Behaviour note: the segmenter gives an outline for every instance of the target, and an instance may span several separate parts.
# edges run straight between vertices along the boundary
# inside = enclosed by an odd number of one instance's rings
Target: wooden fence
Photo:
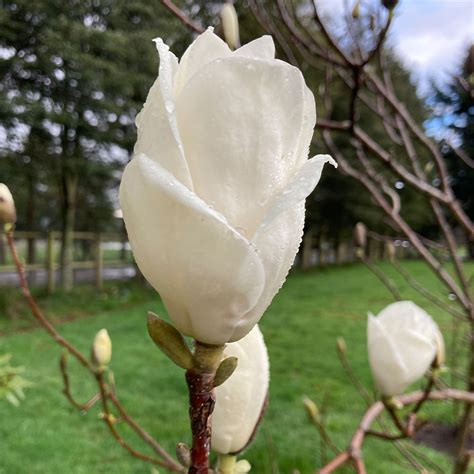
[[[71,263],[71,270],[89,270],[93,273],[89,277],[98,289],[102,289],[104,278],[104,267],[108,270],[131,267],[134,263],[125,234],[115,233],[74,232],[75,257]],[[16,231],[15,238],[25,265],[31,284],[34,284],[37,272],[45,272],[47,277],[43,279],[49,293],[54,293],[61,268],[60,259],[60,243],[63,235],[57,231],[41,232],[28,232]],[[307,233],[304,237],[296,262],[299,267],[307,269],[317,266],[349,263],[357,261],[354,244],[351,240],[344,240],[337,243],[318,239],[315,234]],[[15,269],[5,248],[4,236],[0,234],[0,288],[3,284],[2,275],[15,274]],[[366,250],[368,259],[374,260],[382,260],[387,258],[383,242],[371,240]],[[401,240],[395,242],[398,258],[406,258],[411,256],[413,252],[408,242]],[[104,259],[104,253],[108,243],[114,243],[116,248],[119,252],[119,258],[111,258],[110,252]],[[82,256],[78,254],[83,247]]]
[[[87,258],[74,258],[71,264],[72,270],[91,270],[94,275],[94,282],[97,289],[102,289],[104,277],[104,267],[113,268],[133,265],[133,259],[125,236],[117,233],[73,232],[76,251],[76,257],[79,252],[79,243],[87,243],[83,247],[83,253]],[[61,271],[60,258],[60,243],[62,239],[62,233],[54,231],[45,232],[16,231],[15,240],[29,277],[34,282],[35,274],[40,271],[46,272],[46,285],[49,293],[53,293],[57,283],[57,272]],[[1,278],[5,274],[17,272],[5,247],[4,236],[0,234],[0,287],[2,283]],[[108,243],[114,243],[120,246],[120,258],[104,258],[104,248]],[[37,251],[42,249],[42,253]]]

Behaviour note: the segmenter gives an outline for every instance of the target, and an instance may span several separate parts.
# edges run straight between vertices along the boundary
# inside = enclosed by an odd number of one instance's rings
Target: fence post
[[[54,250],[54,231],[48,231],[47,240],[47,288],[48,294],[52,294],[55,289],[55,273]]]
[[[95,272],[96,288],[101,291],[103,287],[103,257],[101,243],[102,240],[100,232],[96,235],[95,246]]]

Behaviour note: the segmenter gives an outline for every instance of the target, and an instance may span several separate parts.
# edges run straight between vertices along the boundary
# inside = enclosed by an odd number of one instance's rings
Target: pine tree
[[[56,205],[48,204],[52,214],[57,206],[61,209],[60,221],[63,232],[62,255],[62,286],[68,290],[72,284],[71,266],[73,246],[72,234],[78,217],[91,217],[91,210],[97,209],[101,218],[112,217],[111,187],[117,186],[117,169],[121,169],[129,158],[135,139],[134,120],[157,73],[157,56],[152,40],[155,36],[171,37],[176,24],[164,16],[160,3],[141,0],[94,0],[87,1],[65,0],[5,0],[0,15],[0,44],[4,59],[0,63],[0,123],[10,137],[2,154],[2,173],[8,174],[6,166],[8,156],[12,157],[9,168],[22,193],[32,183],[30,197],[26,196],[26,209],[34,203],[40,179],[46,177],[44,185],[57,189]],[[49,170],[49,176],[42,175],[40,170]],[[93,219],[90,228],[100,219]],[[20,156],[23,167],[18,166]]]

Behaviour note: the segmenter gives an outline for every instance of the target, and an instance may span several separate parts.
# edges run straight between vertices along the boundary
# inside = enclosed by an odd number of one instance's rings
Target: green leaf
[[[222,384],[232,375],[236,368],[238,363],[238,358],[233,356],[224,359],[220,364],[216,372],[214,383],[214,388]]]
[[[148,331],[151,338],[164,354],[170,358],[177,365],[185,369],[191,369],[194,365],[194,358],[182,335],[170,324],[163,320],[153,313],[149,311],[148,316]]]

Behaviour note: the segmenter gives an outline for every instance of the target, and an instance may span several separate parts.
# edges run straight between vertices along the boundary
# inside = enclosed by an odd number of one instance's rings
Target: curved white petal
[[[188,165],[190,169],[196,194],[227,217],[230,223],[248,236],[254,233],[261,221],[273,197],[283,189],[306,157],[297,156],[302,149],[300,142],[302,135],[308,138],[309,132],[302,133],[302,126],[312,130],[314,125],[304,121],[305,97],[305,85],[300,70],[280,61],[268,61],[235,56],[225,59],[213,61],[196,74],[183,90],[177,102],[178,122]]]
[[[316,106],[314,96],[310,89],[305,84],[304,91],[303,114],[303,123],[301,128],[301,132],[298,149],[295,155],[300,159],[300,164],[306,160],[308,156],[311,140],[314,132],[314,128],[316,121]],[[333,160],[332,164],[337,167],[337,165]]]
[[[388,396],[399,394],[409,385],[422,377],[427,372],[438,353],[439,362],[442,362],[444,351],[444,344],[442,336],[437,325],[425,311],[410,301],[400,301],[387,306],[377,317],[369,316],[368,329],[368,342],[369,360],[376,384],[382,393]]]
[[[139,155],[131,161],[125,170],[120,189],[120,201],[128,234],[137,264],[147,280],[160,294],[172,320],[180,331],[202,342],[212,344],[222,344],[228,341],[236,326],[247,312],[257,303],[263,290],[265,277],[261,261],[252,245],[231,227],[222,216],[211,208],[157,163],[144,155]]]
[[[406,366],[409,367],[409,373],[406,379],[407,386],[423,377],[429,368],[435,357],[437,348],[430,334],[424,334],[412,329],[407,329],[402,336],[397,338],[397,346]]]
[[[266,226],[270,224],[272,220],[282,212],[300,202],[305,200],[308,195],[312,192],[319,182],[325,164],[329,163],[337,167],[335,160],[329,155],[317,155],[314,157],[305,161],[303,165],[291,179],[282,192],[275,197],[265,216],[263,221],[260,226],[258,232],[263,232]]]
[[[188,187],[192,190],[192,183],[185,157],[176,121],[175,108],[173,93],[173,84],[177,66],[177,60],[160,38],[155,40],[160,57],[159,75],[149,92],[143,108],[136,118],[136,124],[138,131],[138,136],[134,151],[136,155],[143,153],[158,163]]]
[[[211,441],[212,449],[223,454],[236,453],[245,448],[254,432],[257,424],[260,419],[267,395],[269,383],[269,364],[267,351],[261,332],[256,325],[249,334],[239,341],[227,345],[224,351],[225,357],[234,356],[238,358],[238,363],[235,371],[225,383],[215,389],[216,405],[212,417],[212,436]]]
[[[230,56],[232,53],[227,44],[219,37],[213,33],[213,28],[209,27],[205,32],[198,36],[195,40],[187,49],[181,58],[175,79],[174,88],[174,94],[177,99],[183,89],[192,77],[201,69],[209,63],[216,59]]]
[[[237,340],[244,335],[244,331],[249,323],[256,323],[261,317],[284,282],[293,263],[302,239],[305,213],[305,199],[313,190],[319,181],[324,164],[328,162],[336,165],[329,155],[319,155],[306,161],[302,167],[282,192],[275,197],[262,222],[251,240],[257,249],[262,260],[265,271],[265,288],[259,301],[241,322],[243,326],[238,325],[232,336],[232,340]]]
[[[368,349],[369,361],[374,379],[377,387],[383,395],[389,396],[401,393],[407,386],[406,380],[408,373],[408,369],[400,355],[398,349],[385,329],[374,316],[369,315],[368,322]]]
[[[233,53],[234,56],[240,56],[252,58],[257,58],[269,60],[273,60],[275,57],[275,46],[272,37],[269,35],[265,35],[250,42],[239,48],[235,51]]]

